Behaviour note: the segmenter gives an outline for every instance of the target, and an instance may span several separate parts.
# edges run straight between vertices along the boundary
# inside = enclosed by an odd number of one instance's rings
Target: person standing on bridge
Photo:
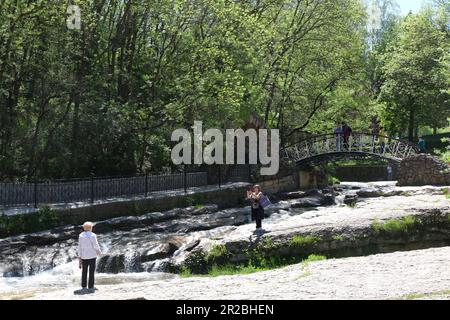
[[[420,151],[420,153],[426,153],[426,143],[423,137],[419,137],[419,141],[417,145]]]
[[[381,130],[379,121],[378,121],[377,117],[373,117],[372,120],[372,124],[371,122],[370,128],[372,136],[372,152],[375,153],[376,151],[376,149],[375,144],[378,139],[378,137],[380,134],[380,130]]]
[[[343,139],[343,130],[342,125],[338,123],[337,127],[334,130],[335,137],[336,143],[336,152],[341,152],[342,143]]]
[[[78,251],[79,259],[79,268],[82,269],[82,290],[91,293],[95,292],[94,284],[95,280],[94,278],[96,265],[96,259],[101,253],[96,234],[92,232],[93,226],[93,222],[85,222],[83,225],[84,232],[79,235]],[[89,273],[89,283],[88,280],[88,271]]]
[[[343,122],[342,125],[343,133],[344,149],[347,151],[349,151],[349,140],[353,131],[351,127],[346,124],[348,123]]]
[[[384,128],[382,127],[380,127],[379,137],[380,149],[380,154],[384,154],[385,153],[386,143],[386,133]]]

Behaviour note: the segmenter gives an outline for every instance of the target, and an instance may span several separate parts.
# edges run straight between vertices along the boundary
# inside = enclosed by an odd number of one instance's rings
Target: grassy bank
[[[406,233],[419,225],[420,221],[413,216],[407,216],[407,217],[396,219],[390,219],[382,223],[378,220],[375,220],[372,224],[372,228],[377,234],[381,232],[392,233]]]
[[[181,277],[189,277],[200,276],[215,277],[222,276],[241,275],[250,274],[265,271],[273,270],[299,263],[303,263],[305,267],[309,262],[327,260],[326,256],[312,254],[308,256],[308,258],[304,259],[297,257],[288,258],[276,257],[269,258],[261,257],[259,259],[251,261],[245,264],[237,264],[213,265],[209,268],[207,273],[202,275],[194,274],[189,268],[183,268],[180,274]]]
[[[46,206],[39,209],[36,213],[24,214],[9,216],[4,215],[0,216],[0,238],[8,237],[13,235],[36,232],[51,229],[60,226],[62,222],[58,214],[53,210]]]

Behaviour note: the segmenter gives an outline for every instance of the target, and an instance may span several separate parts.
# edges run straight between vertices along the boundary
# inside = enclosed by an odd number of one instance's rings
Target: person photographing
[[[256,221],[256,231],[258,232],[262,230],[262,221],[264,218],[264,206],[265,202],[261,203],[265,198],[259,185],[255,185],[252,189],[247,189],[247,199],[250,200],[251,204],[251,215],[252,221]]]

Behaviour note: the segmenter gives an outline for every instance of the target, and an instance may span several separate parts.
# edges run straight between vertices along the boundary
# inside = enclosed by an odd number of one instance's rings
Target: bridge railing
[[[398,161],[408,157],[419,152],[418,148],[413,144],[408,141],[381,135],[375,135],[368,133],[364,133],[354,132],[348,139],[344,139],[343,135],[329,134],[312,136],[297,143],[297,144],[286,147],[281,150],[281,157],[287,159],[297,162],[323,155],[337,153],[359,153],[375,155],[381,157]]]

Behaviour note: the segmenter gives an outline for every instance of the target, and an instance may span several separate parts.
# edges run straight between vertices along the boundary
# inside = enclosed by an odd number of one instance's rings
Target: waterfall
[[[129,273],[137,271],[136,268],[136,259],[138,255],[135,250],[129,249],[128,249],[126,253],[124,255],[124,268],[123,272],[128,273]]]
[[[23,254],[21,258],[22,266],[22,273],[23,277],[29,276],[32,275],[32,266],[29,257],[25,254]]]

